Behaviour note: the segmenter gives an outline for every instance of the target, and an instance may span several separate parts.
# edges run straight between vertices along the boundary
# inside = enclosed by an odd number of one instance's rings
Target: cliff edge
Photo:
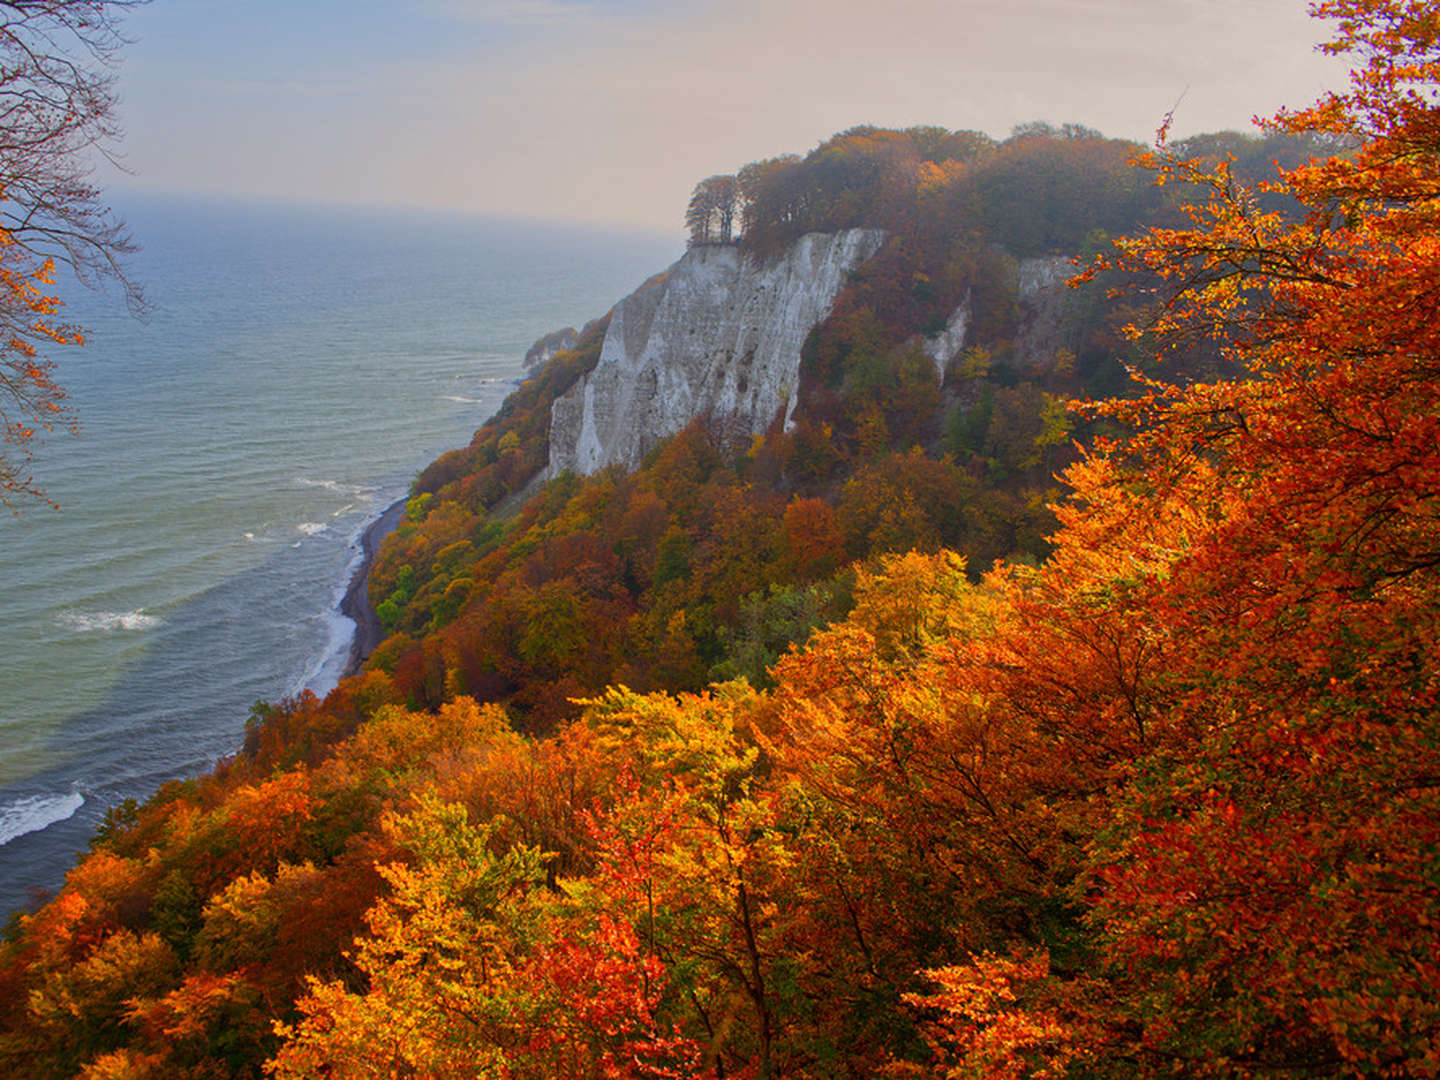
[[[831,234],[808,233],[777,258],[760,260],[731,245],[693,246],[666,274],[622,300],[615,309],[595,368],[553,403],[547,479],[569,470],[587,475],[613,463],[634,469],[650,449],[697,417],[707,417],[714,428],[737,440],[766,431],[782,412],[789,423],[799,383],[801,349],[808,334],[827,315],[848,273],[880,249],[885,233],[872,229],[853,229]]]

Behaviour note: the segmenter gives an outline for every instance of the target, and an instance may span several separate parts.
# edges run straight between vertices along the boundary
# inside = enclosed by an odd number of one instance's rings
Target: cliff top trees
[[[65,263],[87,285],[109,277],[120,282],[132,307],[141,303],[139,291],[126,277],[121,261],[133,248],[123,226],[100,201],[100,192],[91,179],[92,154],[107,156],[119,132],[115,118],[114,63],[121,44],[118,15],[145,0],[8,0],[0,3],[0,423],[4,445],[0,450],[0,504],[13,508],[22,496],[39,495],[27,471],[33,434],[67,421],[63,390],[52,380],[52,366],[38,356],[43,345],[79,343],[79,333],[56,322],[57,301],[49,294],[54,264]]]
[[[731,243],[735,219],[740,207],[740,185],[735,175],[716,175],[701,181],[693,191],[687,210],[686,224],[691,233],[690,244],[694,245],[714,242]]]

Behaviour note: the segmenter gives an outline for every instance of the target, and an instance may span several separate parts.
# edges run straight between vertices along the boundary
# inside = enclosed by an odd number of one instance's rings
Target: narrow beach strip
[[[356,674],[364,661],[383,639],[385,635],[379,619],[368,599],[367,590],[369,574],[377,552],[385,537],[397,527],[403,515],[406,501],[402,498],[391,505],[365,529],[360,538],[361,560],[339,605],[340,612],[356,624],[348,661],[341,674],[341,678]]]

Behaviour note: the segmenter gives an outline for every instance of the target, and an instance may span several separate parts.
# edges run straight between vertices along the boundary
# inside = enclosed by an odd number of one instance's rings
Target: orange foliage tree
[[[0,1067],[17,1076],[578,1076],[685,1077],[1434,1076],[1440,1073],[1440,724],[1440,422],[1436,282],[1440,280],[1440,26],[1428,1],[1334,0],[1316,6],[1363,59],[1350,91],[1275,121],[1285,131],[1354,146],[1343,158],[1289,167],[1257,197],[1224,160],[1154,160],[1163,177],[1211,193],[1189,223],[1124,243],[1107,265],[1171,284],[1141,340],[1168,354],[1201,339],[1247,377],[1203,382],[1146,378],[1138,396],[1094,410],[1137,427],[1127,442],[1100,445],[1070,470],[1051,559],[970,578],[965,560],[939,548],[973,488],[921,454],[878,458],[831,504],[815,497],[748,499],[741,477],[693,432],[672,442],[636,477],[553,483],[497,538],[445,481],[402,540],[412,567],[436,566],[485,598],[421,641],[393,637],[371,672],[331,696],[258,711],[245,756],[115,817],[53,904],[18,919],[0,953]],[[564,672],[548,690],[664,668],[698,680],[723,609],[783,598],[756,592],[783,565],[799,580],[833,573],[844,556],[893,548],[844,578],[851,613],[775,664],[773,692],[735,682],[676,697],[617,689],[566,705],[586,712],[546,740],[518,735],[501,709],[456,696],[456,683],[509,675],[508,641]],[[419,687],[441,701],[430,713],[400,707]]]
[[[53,283],[53,263],[48,260],[37,265],[7,232],[0,228],[0,324],[4,335],[0,342],[0,425],[6,450],[0,457],[0,503],[13,510],[21,498],[41,495],[29,470],[35,435],[61,424],[74,424],[64,405],[66,394],[53,377],[53,364],[39,357],[37,341],[77,345],[81,339],[79,333],[57,324],[53,319],[60,302],[47,291]]]
[[[1282,171],[1258,193],[1236,182],[1228,162],[1195,163],[1154,156],[1161,181],[1194,184],[1209,195],[1184,226],[1125,241],[1106,265],[1158,274],[1169,288],[1152,324],[1134,332],[1164,353],[1209,340],[1245,370],[1246,378],[1189,385],[1147,377],[1138,398],[1098,410],[1140,424],[1139,434],[1074,468],[1055,558],[1037,576],[1011,579],[1006,590],[1019,621],[999,650],[959,649],[953,667],[991,713],[1020,714],[1095,782],[1073,789],[1069,846],[1084,857],[1063,887],[1082,912],[1086,971],[1013,942],[1009,961],[978,960],[943,969],[928,1004],[949,1019],[948,1053],[989,1075],[1052,1075],[1077,1057],[1088,1072],[1115,1075],[1435,1075],[1440,1069],[1440,881],[1433,854],[1440,835],[1440,727],[1436,720],[1436,633],[1440,626],[1440,412],[1437,403],[1440,147],[1440,28],[1432,4],[1402,0],[1326,0],[1311,7],[1340,26],[1329,51],[1359,54],[1350,89],[1272,122],[1284,131],[1325,134],[1352,152]],[[1288,194],[1302,212],[1280,215],[1258,194]]]
[[[341,982],[311,981],[309,995],[298,1003],[304,1020],[276,1028],[287,1041],[267,1070],[275,1077],[410,1075],[433,1077],[607,1077],[658,1080],[694,1075],[701,1050],[658,1016],[666,983],[663,965],[643,953],[630,923],[607,913],[590,914],[543,889],[542,853],[522,845],[496,853],[494,838],[504,819],[478,826],[470,824],[464,808],[423,794],[413,814],[387,816],[384,828],[413,858],[381,868],[392,892],[366,916],[371,933],[358,941],[357,966],[370,982],[366,993],[353,993]]]
[[[141,304],[140,291],[125,277],[120,260],[134,248],[122,224],[111,217],[89,175],[91,150],[105,154],[117,133],[113,65],[121,43],[118,14],[144,0],[49,0],[0,6],[0,203],[0,364],[0,504],[12,510],[26,497],[41,497],[29,469],[36,433],[74,422],[64,407],[65,393],[53,379],[53,365],[39,356],[39,349],[52,344],[79,344],[80,334],[56,321],[59,301],[51,294],[56,263],[66,265],[84,282],[117,277],[133,304]]]

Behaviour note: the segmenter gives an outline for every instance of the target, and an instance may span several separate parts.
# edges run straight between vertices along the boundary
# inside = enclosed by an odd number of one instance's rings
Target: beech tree
[[[686,214],[686,224],[691,233],[691,245],[713,242],[730,243],[735,220],[740,204],[740,185],[735,175],[716,175],[701,181],[693,191]]]
[[[1083,907],[1087,972],[1023,942],[930,973],[940,991],[924,998],[948,1064],[988,1076],[1053,1075],[1077,1059],[1086,1075],[1435,1076],[1440,1065],[1440,891],[1433,851],[1440,840],[1440,728],[1436,719],[1440,544],[1436,321],[1440,164],[1440,29],[1433,4],[1416,0],[1328,0],[1311,8],[1339,25],[1328,51],[1358,54],[1349,89],[1272,121],[1282,131],[1355,138],[1356,152],[1283,170],[1261,190],[1293,197],[1304,215],[1273,213],[1222,161],[1182,162],[1160,152],[1151,160],[1164,182],[1193,184],[1204,196],[1186,225],[1124,241],[1107,265],[1160,275],[1156,317],[1133,333],[1163,354],[1214,341],[1247,377],[1205,383],[1143,378],[1140,396],[1095,410],[1140,424],[1123,447],[1104,446],[1067,476],[1074,487],[1050,565],[1028,582],[1017,575],[1007,593],[1020,623],[988,657],[975,648],[957,653],[959,686],[985,698],[989,717],[1021,714],[1048,737],[1073,730],[1064,760],[1098,765],[1088,792],[1105,791],[1106,816],[1065,831],[1089,839],[1068,894]]]
[[[1141,294],[1159,353],[1216,340],[1242,378],[1146,377],[1134,396],[1092,408],[1114,422],[1139,421],[1126,442],[1099,442],[1070,470],[1048,561],[1003,563],[974,583],[964,559],[935,548],[979,502],[967,474],[915,452],[868,460],[831,505],[818,498],[755,500],[697,425],[673,439],[636,476],[558,480],[516,515],[510,552],[458,500],[479,498],[441,470],[380,575],[414,611],[467,575],[492,595],[416,641],[399,633],[333,695],[259,710],[244,753],[199,781],[168,784],[147,807],[116,811],[54,902],[18,919],[0,946],[0,1073],[18,1078],[425,1077],[884,1078],[1440,1076],[1440,421],[1440,325],[1434,300],[1440,273],[1440,30],[1430,0],[1331,0],[1317,6],[1361,58],[1350,92],[1276,121],[1287,132],[1363,140],[1352,155],[1284,169],[1268,187],[1294,204],[1277,214],[1222,161],[1155,158],[1165,180],[1207,196],[1187,224],[1125,242],[1109,264],[1166,290]],[[891,545],[901,550],[835,575],[851,613],[777,661],[772,692],[733,683],[675,697],[616,688],[579,702],[585,682],[701,667],[701,636],[782,564],[818,574]],[[582,718],[544,739],[519,736],[502,710],[455,696],[457,685],[497,670],[536,615],[553,624],[564,648],[525,647]],[[1048,400],[1014,458],[1058,438]],[[504,460],[492,426],[472,452],[481,469]],[[998,524],[963,521],[972,536],[993,537]],[[400,704],[451,697],[428,714]]]
[[[141,292],[125,273],[124,258],[135,249],[124,225],[103,203],[92,173],[96,155],[111,161],[119,130],[116,118],[115,65],[122,44],[119,16],[146,0],[9,0],[0,3],[0,416],[4,445],[0,450],[0,504],[13,508],[21,497],[39,495],[28,470],[34,434],[73,421],[65,408],[65,391],[53,380],[53,365],[39,353],[47,345],[81,343],[80,332],[57,321],[58,305],[52,289],[55,264],[65,264],[79,280],[92,286],[105,279],[118,280],[132,308],[143,306]]]

